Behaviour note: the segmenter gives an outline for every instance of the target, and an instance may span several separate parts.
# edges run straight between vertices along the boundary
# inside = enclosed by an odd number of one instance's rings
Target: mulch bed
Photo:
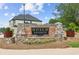
[[[60,41],[52,42],[41,44],[24,44],[20,42],[14,44],[10,43],[11,44],[7,44],[2,40],[4,39],[0,39],[0,48],[9,49],[42,49],[55,48],[69,48],[71,46],[67,46],[69,45],[65,43],[70,42],[79,42],[79,38],[72,37],[68,37],[67,40]]]
[[[13,44],[7,44],[3,42],[2,42],[1,46],[2,44],[1,48],[10,49],[41,49],[54,48],[68,48],[70,46],[68,46],[63,42],[65,41],[55,41],[57,42],[53,42],[42,44],[30,44],[32,45],[28,44],[17,43]]]

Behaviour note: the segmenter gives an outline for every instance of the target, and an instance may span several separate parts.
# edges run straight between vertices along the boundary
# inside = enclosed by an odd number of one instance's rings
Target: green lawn
[[[67,42],[67,45],[71,46],[69,47],[78,48],[79,46],[79,42]]]

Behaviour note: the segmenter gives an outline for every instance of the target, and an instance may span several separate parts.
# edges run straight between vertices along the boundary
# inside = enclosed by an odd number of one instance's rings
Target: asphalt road
[[[0,49],[0,55],[79,55],[79,48],[64,48],[62,49],[34,49],[22,50],[17,50],[5,49]]]

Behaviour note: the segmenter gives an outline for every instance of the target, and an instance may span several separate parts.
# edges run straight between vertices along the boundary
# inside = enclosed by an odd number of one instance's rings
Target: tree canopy
[[[62,19],[64,24],[67,25],[70,23],[74,22],[77,26],[78,25],[79,17],[78,19],[79,15],[79,4],[77,3],[66,3],[64,4],[59,4],[59,6],[57,6],[57,9],[60,13],[61,19]]]
[[[79,30],[79,4],[77,3],[62,3],[60,4],[56,7],[58,9],[55,9],[59,12],[59,16],[61,17],[57,18],[55,19],[57,20],[50,19],[49,22],[50,23],[60,22],[64,24],[66,28],[72,28],[70,27],[77,28],[78,32]],[[75,26],[70,26],[69,24],[73,25]]]
[[[4,32],[5,30],[5,28],[0,28],[0,32]]]
[[[50,25],[51,23],[55,23],[59,21],[59,20],[54,19],[50,19],[49,21]]]

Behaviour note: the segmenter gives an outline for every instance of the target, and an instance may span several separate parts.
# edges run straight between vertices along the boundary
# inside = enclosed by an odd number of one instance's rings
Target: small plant
[[[8,38],[13,36],[13,31],[8,27],[9,28],[5,28],[4,34],[5,35],[3,36]]]
[[[76,30],[77,27],[75,23],[70,23],[68,27],[68,31],[69,30],[77,31]]]
[[[56,42],[56,40],[54,39],[44,39],[40,40],[37,39],[33,40],[29,40],[22,43],[26,44],[30,44],[28,45],[35,44],[44,44],[52,42]]]
[[[66,32],[68,38],[69,37],[74,37],[75,36],[75,32],[77,27],[76,24],[72,23],[70,23]]]

